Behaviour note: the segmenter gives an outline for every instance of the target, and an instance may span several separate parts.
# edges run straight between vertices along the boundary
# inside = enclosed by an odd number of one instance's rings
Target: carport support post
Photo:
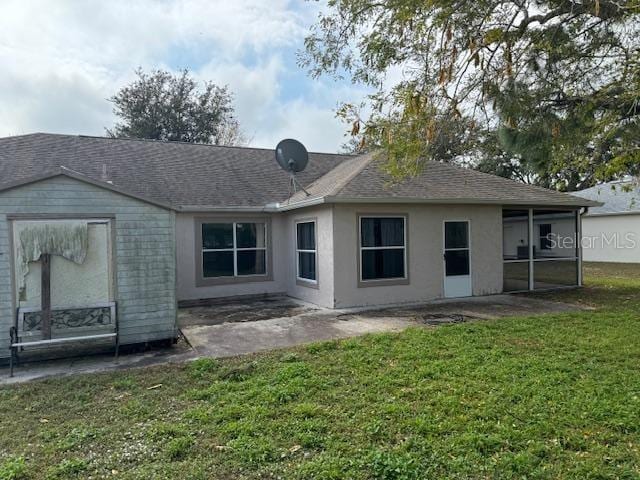
[[[534,290],[534,231],[534,223],[533,219],[534,211],[531,207],[528,211],[528,235],[529,257],[529,290]]]
[[[41,331],[43,339],[51,339],[51,298],[50,279],[51,281],[50,269],[51,255],[46,253],[41,255],[40,259],[41,265]]]
[[[577,252],[578,272],[577,279],[578,286],[583,287],[583,260],[582,237],[582,215],[580,210],[576,210],[576,243],[575,247]]]

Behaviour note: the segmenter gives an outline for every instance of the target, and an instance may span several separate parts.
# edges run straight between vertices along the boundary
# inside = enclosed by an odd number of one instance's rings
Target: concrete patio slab
[[[139,353],[121,354],[116,360],[112,353],[104,354],[77,356],[70,358],[36,361],[29,361],[22,363],[15,369],[14,377],[9,378],[9,367],[0,367],[0,385],[7,385],[21,383],[51,377],[59,377],[72,375],[105,372],[175,363],[180,363],[198,358],[197,354],[187,343],[183,342],[176,346]]]
[[[215,325],[232,322],[242,322],[264,320],[274,318],[289,317],[319,310],[320,307],[306,303],[281,295],[246,298],[241,297],[223,300],[210,300],[190,302],[180,307],[178,315],[178,323],[180,327],[185,327],[199,325]]]
[[[278,318],[253,322],[233,323],[219,325],[184,327],[183,333],[193,348],[202,356],[220,357],[233,356],[327,340],[346,338],[371,333],[399,331],[413,325],[420,323],[410,318],[350,316],[341,320],[335,313],[324,312],[310,313],[289,317]]]
[[[508,295],[496,295],[452,300],[442,300],[424,304],[395,306],[378,309],[357,308],[337,310],[317,309],[290,316],[251,322],[218,324],[213,313],[215,324],[186,325],[181,330],[191,345],[201,356],[222,357],[239,355],[327,340],[345,338],[371,333],[400,331],[411,326],[432,326],[463,321],[564,312],[579,310],[578,306],[524,296]],[[227,309],[225,315],[231,314]]]
[[[521,295],[497,295],[453,300],[441,300],[425,304],[390,306],[380,309],[359,308],[338,310],[323,309],[285,298],[278,301],[239,302],[222,306],[215,304],[190,307],[181,312],[180,321],[182,332],[188,342],[180,342],[176,347],[141,353],[126,354],[115,360],[112,355],[98,355],[20,364],[13,379],[8,377],[8,368],[0,368],[0,385],[23,382],[47,377],[111,371],[188,361],[201,357],[228,357],[328,340],[352,337],[371,333],[396,332],[412,326],[431,327],[444,324],[512,316],[538,315],[548,313],[559,313],[578,310],[582,307]]]
[[[443,299],[421,304],[391,306],[372,310],[364,308],[354,310],[373,317],[380,316],[387,316],[391,313],[395,316],[419,316],[423,314],[449,314],[453,313],[465,316],[482,319],[489,319],[513,316],[523,316],[570,312],[585,309],[584,306],[564,303],[533,297],[527,294],[503,294],[495,295],[454,299]]]

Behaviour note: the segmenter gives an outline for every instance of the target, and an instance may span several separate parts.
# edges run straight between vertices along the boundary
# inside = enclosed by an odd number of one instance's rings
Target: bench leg
[[[17,347],[13,346],[14,344],[18,342],[18,339],[16,327],[11,327],[9,332],[10,340],[10,378],[14,377],[14,360],[17,364]]]
[[[16,354],[15,350],[17,349],[15,347],[11,347],[10,362],[10,378],[13,378],[14,374],[14,358]]]
[[[116,336],[115,351],[115,359],[118,359],[119,357],[119,335]]]

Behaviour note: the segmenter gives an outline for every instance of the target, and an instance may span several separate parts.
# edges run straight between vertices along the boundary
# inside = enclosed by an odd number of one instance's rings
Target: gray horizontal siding
[[[146,330],[142,332],[127,332],[127,343],[131,344],[147,342],[158,340],[163,340],[175,337],[176,331],[175,329],[170,329],[166,330],[156,330],[150,331]]]
[[[136,304],[137,305],[120,306],[119,311],[120,315],[130,315],[148,313],[152,313],[156,314],[167,310],[173,307],[173,304],[170,302],[161,303],[163,302],[148,302],[150,303]]]
[[[4,282],[0,289],[0,357],[7,356],[9,351],[9,329],[13,322],[13,311],[11,299],[11,287],[7,288],[7,282]],[[2,238],[2,245],[0,248],[0,274],[3,279],[10,278],[10,268],[8,246],[8,226],[5,214],[0,209],[0,238]]]
[[[14,322],[14,307],[11,287],[8,215],[90,215],[115,217],[115,241],[113,246],[115,257],[116,274],[115,279],[119,321],[122,344],[143,342],[173,337],[176,331],[175,266],[175,215],[171,211],[79,181],[58,177],[0,193],[0,280],[0,357],[8,356],[9,328]]]

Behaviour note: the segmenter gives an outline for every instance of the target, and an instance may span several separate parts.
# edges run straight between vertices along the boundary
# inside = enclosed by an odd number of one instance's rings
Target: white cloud
[[[211,80],[221,85],[229,85],[234,94],[236,113],[243,123],[248,134],[260,126],[258,122],[264,113],[265,108],[272,106],[280,92],[280,78],[285,68],[281,58],[275,53],[256,65],[250,67],[237,63],[227,63],[213,62],[203,66],[194,73],[202,80]]]
[[[345,142],[343,136],[345,127],[335,119],[334,113],[330,109],[318,107],[298,99],[286,103],[280,108],[271,112],[270,118],[266,119],[271,128],[257,131],[252,143],[272,149],[278,140],[286,138],[295,138],[302,142],[310,151],[331,152],[337,151],[339,146]]]
[[[132,79],[135,67],[169,69],[191,67],[197,77],[228,85],[234,93],[238,118],[256,146],[272,146],[282,136],[297,136],[313,149],[336,150],[342,142],[343,127],[334,117],[333,110],[341,95],[359,95],[359,90],[310,81],[308,91],[292,99],[281,100],[292,67],[291,50],[301,46],[307,27],[314,19],[318,6],[304,2],[301,10],[292,8],[293,2],[286,0],[136,0],[85,1],[65,0],[3,0],[0,22],[0,64],[3,70],[0,76],[0,136],[40,131],[101,135],[115,121],[107,98]],[[289,57],[282,59],[284,50]]]
[[[287,73],[283,60],[276,54],[252,68],[235,64],[209,64],[196,72],[200,78],[212,80],[221,84],[231,85],[235,94],[236,113],[253,146],[273,148],[280,139],[290,137],[299,139],[310,149],[317,151],[336,151],[346,140],[343,135],[345,127],[335,116],[335,109],[339,99],[360,98],[364,95],[363,91],[355,87],[345,86],[338,87],[332,83],[317,81],[311,83],[305,97],[298,96],[288,100],[282,100],[282,89],[287,88],[282,83],[282,77],[286,77]]]

